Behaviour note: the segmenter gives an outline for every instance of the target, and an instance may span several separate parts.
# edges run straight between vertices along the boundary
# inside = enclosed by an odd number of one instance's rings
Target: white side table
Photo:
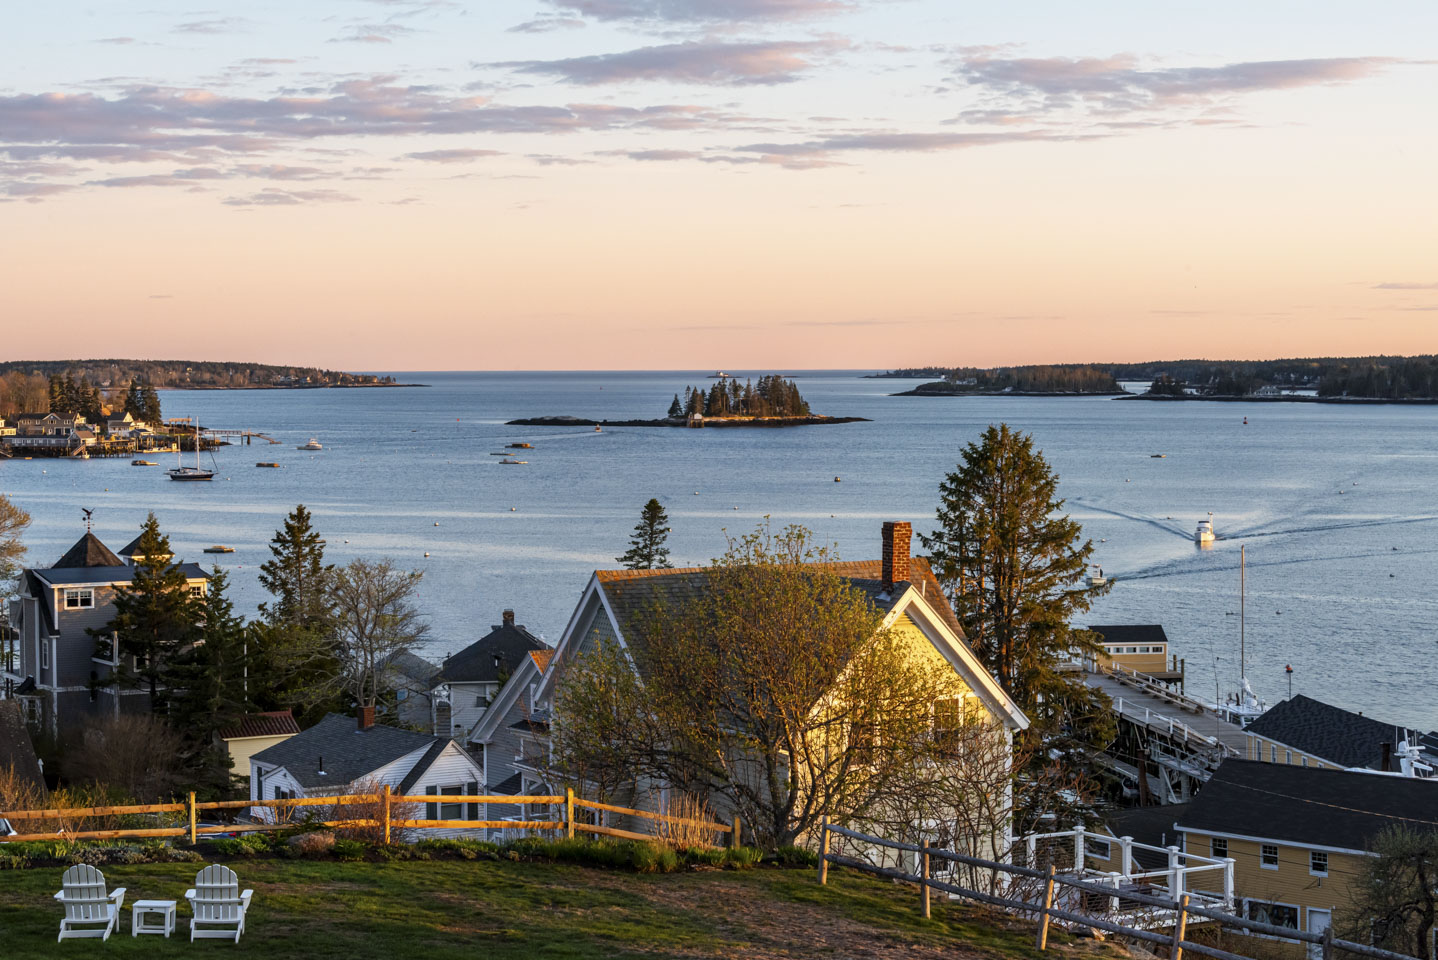
[[[176,910],[177,902],[173,900],[137,900],[131,906],[132,938],[142,933],[149,934],[163,934],[167,939],[176,928]]]

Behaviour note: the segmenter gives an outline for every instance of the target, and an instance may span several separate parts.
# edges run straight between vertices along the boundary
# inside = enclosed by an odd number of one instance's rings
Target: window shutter
[[[426,819],[434,820],[438,819],[438,813],[437,804],[433,801],[426,803]],[[439,789],[432,785],[425,788],[425,794],[436,795]]]
[[[476,802],[470,802],[467,806],[467,815],[466,819],[474,821],[481,819],[480,812],[480,805]],[[478,782],[471,781],[465,784],[465,792],[472,796],[479,795],[480,791]]]

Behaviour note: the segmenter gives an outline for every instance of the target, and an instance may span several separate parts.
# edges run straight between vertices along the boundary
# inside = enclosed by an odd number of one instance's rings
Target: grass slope
[[[199,951],[232,957],[299,957],[308,960],[414,957],[437,960],[633,957],[733,958],[990,958],[1101,958],[1127,955],[1120,948],[1055,936],[1048,954],[1040,955],[1032,947],[1033,926],[935,898],[932,921],[920,919],[914,889],[835,870],[822,888],[809,870],[700,871],[667,875],[638,875],[559,864],[519,862],[411,862],[387,864],[259,860],[231,864],[256,895],[244,937],[237,946],[220,940],[188,944],[188,904],[178,904],[179,930],[169,942],[155,935],[131,939],[128,903],[137,899],[180,899],[197,872],[192,864],[157,864],[104,867],[110,885],[128,887],[120,929],[102,949],[98,941],[56,944],[60,907],[50,899],[59,885],[60,869],[0,871],[0,956],[20,958],[99,954],[118,957],[195,956]]]

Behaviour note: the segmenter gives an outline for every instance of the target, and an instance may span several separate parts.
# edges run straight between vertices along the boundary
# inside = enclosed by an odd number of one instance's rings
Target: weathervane
[[[91,531],[93,510],[84,508],[82,508],[86,523],[87,533]]]

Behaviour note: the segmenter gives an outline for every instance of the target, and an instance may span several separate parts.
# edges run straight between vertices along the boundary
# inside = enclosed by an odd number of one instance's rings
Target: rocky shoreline
[[[726,428],[746,427],[769,428],[835,424],[858,422],[869,422],[869,418],[857,417],[808,416],[804,417],[778,417],[760,418],[738,417],[704,418],[703,428],[721,427]],[[681,418],[615,420],[599,420],[565,416],[548,416],[544,417],[523,418],[507,421],[507,425],[540,426],[628,427],[688,427],[688,420]]]

